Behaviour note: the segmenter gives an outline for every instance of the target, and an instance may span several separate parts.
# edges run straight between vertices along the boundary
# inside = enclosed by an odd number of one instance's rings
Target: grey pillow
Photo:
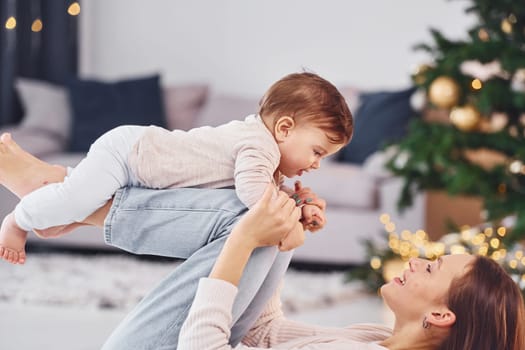
[[[63,143],[69,140],[71,121],[71,114],[67,92],[63,87],[42,81],[24,78],[17,78],[15,82],[15,87],[20,97],[24,111],[24,116],[21,123],[21,127],[45,131],[60,138]]]
[[[258,114],[258,100],[255,98],[244,97],[231,95],[212,93],[208,98],[204,106],[199,114],[196,118],[196,126],[217,126],[233,120],[244,120],[245,117],[251,114]]]
[[[167,128],[171,130],[176,129],[188,130],[194,127],[196,120],[195,120],[198,113],[204,104],[208,94],[208,86],[204,84],[190,84],[186,85],[168,86],[163,89],[164,108],[166,116],[166,122]]]

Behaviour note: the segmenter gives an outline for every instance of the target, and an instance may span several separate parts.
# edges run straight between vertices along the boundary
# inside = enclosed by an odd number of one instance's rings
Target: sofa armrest
[[[377,206],[377,179],[365,173],[361,166],[352,164],[336,162],[332,160],[326,160],[322,164],[320,169],[308,173],[299,178],[288,179],[285,184],[293,188],[293,181],[300,180],[304,187],[309,187],[321,198],[326,200],[328,207],[341,207],[365,209],[375,209]]]
[[[66,146],[64,140],[56,135],[44,130],[20,126],[8,126],[10,127],[0,128],[0,135],[6,132],[11,133],[13,139],[25,150],[37,157],[40,157],[65,151]]]

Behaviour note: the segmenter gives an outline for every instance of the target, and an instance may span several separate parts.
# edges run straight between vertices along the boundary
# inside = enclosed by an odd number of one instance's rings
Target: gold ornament
[[[463,131],[471,131],[477,126],[480,121],[481,116],[479,111],[475,107],[471,105],[466,105],[462,107],[457,107],[452,110],[450,114],[450,119],[453,125],[454,125],[459,129]]]
[[[505,18],[501,23],[501,27],[502,31],[506,33],[507,34],[511,34],[513,29],[512,27],[512,23],[508,20],[510,19]]]
[[[481,148],[479,149],[466,149],[462,152],[464,156],[470,163],[475,164],[488,171],[494,169],[494,167],[505,164],[510,160],[507,155],[501,152],[492,150],[487,148]]]
[[[492,132],[498,132],[504,129],[507,125],[509,121],[509,117],[504,113],[499,112],[493,114],[490,119],[490,123]]]
[[[517,92],[525,92],[525,69],[523,68],[519,68],[521,69],[517,69],[512,78],[511,83],[511,90]]]
[[[509,118],[505,113],[499,112],[495,112],[488,118],[481,118],[478,127],[479,130],[486,133],[493,133],[502,131],[508,124]]]
[[[432,103],[437,106],[441,108],[450,108],[457,105],[459,98],[460,92],[460,88],[458,84],[451,77],[442,76],[435,79],[431,84],[429,90],[429,98]]]
[[[426,64],[422,64],[415,69],[412,75],[413,77],[414,82],[418,85],[423,85],[426,80],[425,73],[432,68],[430,65]]]

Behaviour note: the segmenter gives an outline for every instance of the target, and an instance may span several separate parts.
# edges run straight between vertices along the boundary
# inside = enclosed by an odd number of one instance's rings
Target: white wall
[[[464,14],[467,1],[427,0],[267,0],[263,1],[233,0],[90,0],[82,2],[81,25],[81,73],[90,78],[115,79],[155,72],[162,74],[164,84],[191,82],[208,82],[215,90],[251,96],[260,96],[271,83],[288,73],[298,71],[305,67],[318,73],[337,84],[351,84],[366,88],[401,87],[408,85],[410,73],[416,66],[429,60],[421,53],[414,53],[412,46],[422,41],[430,42],[429,27],[435,27],[454,38],[462,38],[475,19]]]

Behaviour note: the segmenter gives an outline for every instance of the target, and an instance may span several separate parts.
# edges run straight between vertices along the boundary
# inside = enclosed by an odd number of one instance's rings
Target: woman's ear
[[[282,142],[288,136],[291,131],[295,126],[295,123],[293,118],[289,116],[283,116],[278,118],[274,126],[274,133],[275,137],[278,142]]]
[[[456,319],[456,315],[450,310],[447,308],[442,310],[431,312],[430,315],[427,315],[426,320],[430,325],[437,327],[446,328],[451,327],[455,323]]]

